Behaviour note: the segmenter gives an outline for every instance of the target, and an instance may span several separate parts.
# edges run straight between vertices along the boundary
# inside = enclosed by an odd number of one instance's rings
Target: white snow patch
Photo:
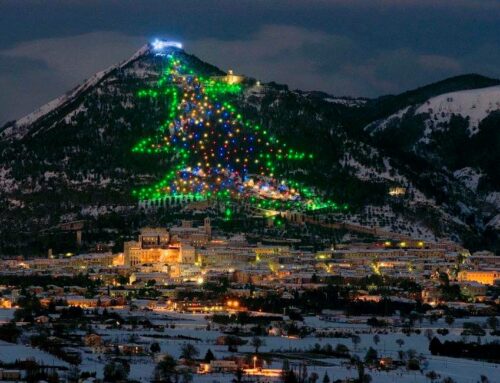
[[[473,191],[477,191],[478,185],[480,178],[484,175],[479,171],[470,167],[466,167],[453,172],[454,177],[458,179],[468,188]]]
[[[459,115],[465,118],[469,118],[469,133],[472,135],[478,132],[478,124],[492,112],[500,109],[500,86],[494,86],[492,87],[468,90],[446,93],[429,99],[416,110],[415,114],[429,113],[434,124],[448,122],[452,115]]]
[[[500,229],[500,214],[498,214],[490,220],[486,225],[488,227],[490,227],[494,229]]]
[[[404,116],[409,110],[411,106],[409,106],[405,108],[400,110],[396,113],[390,116],[385,119],[379,120],[369,124],[364,128],[365,132],[366,130],[369,131],[371,135],[372,134],[376,132],[382,131],[386,129],[388,125],[392,123],[402,119]]]
[[[487,202],[495,206],[500,209],[500,192],[492,192],[487,195],[485,199],[486,201]]]
[[[11,169],[7,168],[0,168],[0,188],[3,192],[8,193],[10,193],[17,189],[18,189],[18,185],[16,181],[11,175]]]
[[[338,104],[350,107],[358,107],[363,105],[368,101],[365,99],[360,99],[345,97],[329,97],[322,99],[325,101],[330,102],[328,103]]]

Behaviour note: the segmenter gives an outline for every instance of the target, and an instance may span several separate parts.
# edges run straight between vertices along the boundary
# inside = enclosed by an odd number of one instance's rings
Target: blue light
[[[165,40],[155,39],[151,44],[152,47],[154,51],[159,52],[160,52],[167,48],[172,47],[180,49],[184,48],[183,47],[182,43],[173,41],[169,41]]]

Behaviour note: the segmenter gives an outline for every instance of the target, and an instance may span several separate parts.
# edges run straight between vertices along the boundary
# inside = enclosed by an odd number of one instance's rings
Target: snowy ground
[[[0,361],[7,363],[13,363],[17,360],[22,360],[31,359],[45,366],[66,367],[69,365],[66,362],[62,361],[48,353],[32,347],[26,346],[19,344],[14,344],[0,341]]]
[[[386,372],[367,370],[375,383],[395,382],[404,383],[418,382],[427,383],[425,373],[432,370],[441,375],[441,379],[449,375],[458,383],[476,383],[482,374],[487,376],[491,382],[500,382],[500,365],[470,360],[434,356],[429,353],[428,348],[429,341],[424,334],[425,329],[432,329],[435,333],[438,328],[448,328],[451,332],[446,336],[438,336],[443,340],[461,340],[462,323],[468,320],[483,324],[487,318],[476,318],[458,319],[450,327],[441,319],[432,324],[425,320],[421,323],[417,322],[416,327],[422,329],[422,334],[406,336],[397,328],[383,332],[372,329],[365,324],[367,317],[345,317],[340,315],[336,322],[325,321],[317,317],[306,317],[303,324],[319,330],[343,331],[360,336],[360,343],[355,346],[350,338],[320,338],[313,335],[300,339],[278,336],[264,336],[265,344],[260,350],[261,353],[273,352],[272,361],[264,367],[281,369],[283,361],[282,356],[287,357],[291,365],[298,365],[303,360],[307,360],[309,373],[316,372],[321,378],[326,371],[331,378],[338,379],[356,376],[356,370],[345,364],[343,359],[306,355],[302,352],[317,344],[335,346],[340,343],[344,344],[354,353],[363,358],[368,348],[373,346],[378,352],[379,357],[386,356],[398,359],[398,351],[412,349],[419,355],[424,356],[428,363],[423,373],[411,372],[401,368],[397,370]],[[182,346],[187,343],[193,344],[199,351],[199,357],[203,358],[209,347],[218,359],[230,356],[226,346],[215,345],[216,338],[222,334],[217,325],[211,325],[210,330],[207,329],[208,322],[205,315],[175,313],[171,312],[130,312],[126,310],[116,310],[121,315],[147,316],[154,324],[169,325],[164,331],[138,328],[134,329],[108,329],[96,326],[93,330],[112,342],[118,340],[127,342],[134,334],[136,343],[142,344],[147,350],[152,342],[159,342],[162,354],[167,352],[176,358],[180,356]],[[67,364],[44,352],[24,345],[0,342],[0,361],[13,362],[17,359],[32,358],[47,365],[66,366]],[[131,367],[130,378],[145,382],[150,381],[156,363],[151,356],[134,356],[129,359]],[[111,356],[96,354],[89,349],[83,349],[81,371],[95,371],[98,377],[102,377],[104,366]],[[194,383],[232,382],[233,374],[194,375]],[[252,354],[255,350],[249,345],[239,346],[238,354]],[[11,319],[12,310],[0,310],[0,320]],[[500,338],[487,335],[481,338],[483,342]],[[375,346],[373,338],[377,332],[381,341]],[[398,338],[405,342],[400,348],[396,342]],[[292,355],[288,351],[293,349],[299,350]],[[183,337],[197,338],[193,340],[181,339]]]
[[[385,334],[379,332],[380,342],[375,346],[373,338],[376,332],[365,324],[367,318],[344,318],[337,322],[328,322],[315,317],[305,317],[305,324],[318,329],[328,329],[358,334],[362,341],[355,347],[350,338],[319,338],[314,336],[298,339],[278,336],[265,338],[266,343],[259,352],[283,352],[286,356],[287,350],[294,349],[305,350],[317,343],[323,345],[330,344],[334,347],[341,342],[363,358],[369,346],[377,349],[379,356],[388,356],[397,359],[399,350],[413,349],[427,359],[428,365],[423,373],[407,371],[403,369],[386,372],[368,370],[374,383],[391,382],[428,382],[424,374],[432,369],[443,377],[450,376],[458,383],[477,383],[481,374],[488,376],[491,382],[500,382],[500,365],[462,359],[432,356],[428,350],[429,341],[424,334],[424,329],[431,328],[434,332],[439,328],[448,328],[451,332],[445,337],[440,336],[441,340],[461,340],[462,323],[466,321],[485,322],[486,318],[457,319],[452,326],[446,325],[442,319],[432,324],[426,321],[415,326],[422,329],[422,334],[407,336],[396,329]],[[205,315],[148,312],[144,314],[150,316],[153,323],[175,325],[175,328],[169,328],[162,332],[147,329],[125,330],[96,330],[110,340],[126,340],[133,334],[138,335],[138,342],[147,346],[156,340],[160,345],[162,353],[168,353],[177,358],[180,356],[182,344],[193,343],[199,351],[201,359],[210,347],[218,359],[230,356],[226,346],[215,346],[215,339],[223,333],[213,326],[208,330]],[[342,359],[316,357],[308,360],[308,373],[317,372],[321,378],[326,370],[330,377],[337,379],[356,376],[356,369],[343,365]],[[131,358],[131,378],[146,382],[150,380],[154,367],[154,360],[149,356]],[[87,353],[81,366],[82,370],[95,371],[101,376],[106,357],[98,358],[97,354]],[[230,374],[194,375],[194,383],[230,382],[234,376]],[[267,368],[281,368],[283,360],[275,357]],[[249,345],[239,346],[238,353],[253,353],[254,349]],[[290,355],[289,360],[292,365],[301,362]],[[403,339],[405,343],[401,348],[396,344],[396,339]],[[194,340],[178,339],[181,335],[198,339]],[[484,336],[483,341],[492,340],[496,337]],[[128,315],[124,311],[120,315]],[[166,334],[171,338],[165,339]]]
[[[14,315],[15,309],[0,309],[0,324],[2,324],[8,322],[13,319]]]

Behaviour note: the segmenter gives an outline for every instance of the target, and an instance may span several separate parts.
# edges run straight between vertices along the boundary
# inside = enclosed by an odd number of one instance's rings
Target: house
[[[14,370],[0,369],[0,380],[5,381],[17,381],[21,380],[21,370]]]
[[[85,346],[90,347],[98,347],[102,345],[102,338],[100,335],[96,334],[88,334],[83,339]]]
[[[143,346],[136,344],[125,344],[121,345],[118,345],[118,348],[121,353],[128,355],[140,355],[145,354],[145,351]]]
[[[7,309],[12,308],[12,300],[10,298],[6,297],[1,297],[0,300],[0,308],[4,308]]]
[[[201,363],[198,369],[198,373],[202,374],[206,373],[221,372],[233,372],[237,370],[238,364],[233,360],[213,360],[209,363]]]
[[[381,368],[386,369],[391,369],[393,366],[393,362],[392,358],[388,357],[383,357],[379,359],[379,364]]]
[[[47,324],[50,320],[50,318],[49,317],[45,315],[42,315],[35,318],[34,318],[36,323],[41,324]]]

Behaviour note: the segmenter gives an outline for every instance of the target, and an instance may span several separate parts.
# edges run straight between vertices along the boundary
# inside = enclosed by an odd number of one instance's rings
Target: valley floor
[[[449,327],[442,318],[432,324],[426,321],[415,326],[423,332],[407,336],[402,333],[400,328],[390,327],[385,330],[376,330],[366,325],[366,317],[345,317],[339,314],[337,322],[326,321],[314,316],[305,317],[304,324],[316,329],[346,332],[350,334],[357,334],[360,338],[359,344],[354,345],[351,338],[321,338],[311,335],[304,338],[296,338],[280,336],[264,336],[265,345],[260,348],[259,355],[273,360],[268,364],[264,364],[264,368],[281,369],[285,358],[289,361],[292,368],[306,361],[308,374],[317,373],[321,382],[326,371],[332,381],[357,376],[357,371],[342,359],[319,356],[305,351],[317,344],[324,345],[330,344],[334,348],[340,343],[346,345],[352,353],[363,359],[369,346],[376,349],[379,357],[390,357],[398,361],[398,351],[412,349],[422,358],[421,371],[408,371],[404,366],[388,371],[367,368],[366,372],[371,375],[373,383],[397,382],[402,383],[426,383],[430,381],[425,375],[432,370],[441,376],[439,380],[450,376],[456,383],[475,383],[480,381],[480,375],[484,375],[492,382],[500,382],[500,364],[495,364],[465,359],[436,356],[431,355],[428,349],[429,341],[424,334],[426,329],[432,329],[434,333],[440,328],[448,328],[451,332],[445,336],[439,336],[442,341],[464,339],[461,335],[463,321],[483,323],[487,318],[457,319],[453,325]],[[133,311],[117,310],[122,317],[133,315],[147,316],[153,324],[168,325],[165,331],[138,328],[132,329],[110,329],[103,326],[94,327],[94,331],[107,340],[114,342],[125,342],[134,334],[136,343],[142,345],[148,350],[151,343],[158,342],[161,348],[161,354],[168,353],[176,359],[180,357],[181,347],[187,343],[193,344],[199,351],[199,358],[203,358],[209,348],[219,360],[235,354],[253,356],[255,349],[248,344],[238,347],[238,353],[229,353],[227,346],[215,345],[216,338],[223,335],[222,328],[208,321],[205,315],[189,314],[166,311]],[[0,361],[11,362],[28,356],[48,366],[67,366],[67,364],[51,355],[29,346],[0,342]],[[156,363],[150,355],[127,357],[131,367],[130,378],[146,383],[151,380]],[[109,360],[109,356],[92,352],[91,348],[82,348],[82,360],[80,371],[95,371],[102,379],[104,366]],[[235,374],[212,373],[203,375],[193,374],[193,383],[231,383]],[[248,381],[270,382],[274,378],[247,377]],[[0,319],[8,320],[12,310],[0,310]],[[487,334],[482,338],[482,342],[500,339]],[[381,338],[377,345],[373,342],[375,333]],[[401,339],[405,342],[399,347],[395,340]],[[468,339],[475,340],[475,336]]]

